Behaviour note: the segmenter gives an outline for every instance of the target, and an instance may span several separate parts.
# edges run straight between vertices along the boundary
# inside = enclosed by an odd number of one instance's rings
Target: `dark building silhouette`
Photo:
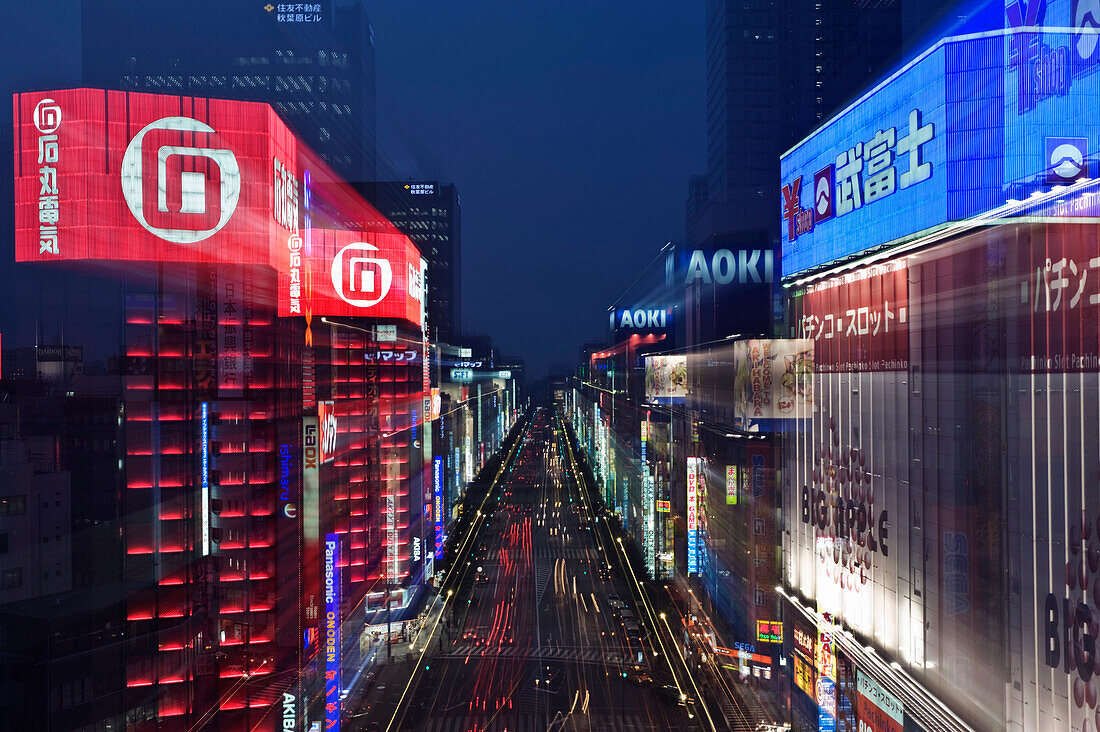
[[[295,4],[210,0],[194,0],[184,3],[153,3],[140,0],[86,0],[82,5],[81,39],[83,79],[86,86],[270,103],[291,128],[311,146],[333,170],[346,179],[370,180],[375,172],[375,64],[373,30],[361,0],[340,0],[321,3]]]
[[[365,183],[356,185],[361,194],[401,231],[415,243],[428,263],[428,297],[427,308],[428,322],[433,342],[456,343],[461,335],[461,200],[454,184],[441,185],[435,182],[409,181]]]
[[[687,245],[697,245],[714,233],[762,228],[773,241],[778,235],[779,157],[871,80],[882,67],[899,54],[902,35],[902,0],[707,0],[707,135],[706,206],[697,203],[702,183],[693,181],[689,187]]]

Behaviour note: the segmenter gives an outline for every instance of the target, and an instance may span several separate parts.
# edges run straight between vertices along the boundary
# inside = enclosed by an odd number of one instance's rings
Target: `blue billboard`
[[[894,73],[781,157],[781,218],[782,268],[785,278],[899,243],[978,217],[994,220],[1012,216],[1095,216],[1100,209],[1095,196],[1083,195],[1096,175],[1096,153],[1100,146],[1100,73],[1100,36],[1087,13],[1078,20],[1078,0],[1033,0],[1029,3],[1006,0],[1001,28],[944,39]]]

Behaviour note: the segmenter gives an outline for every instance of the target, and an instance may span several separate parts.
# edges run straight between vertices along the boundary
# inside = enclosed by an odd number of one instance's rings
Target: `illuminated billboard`
[[[686,461],[687,465],[686,491],[687,497],[687,574],[697,574],[699,570],[698,566],[699,558],[698,545],[699,541],[698,520],[698,481],[700,470],[700,459],[696,457],[688,457]]]
[[[279,274],[279,315],[283,317],[301,314],[306,306],[313,315],[345,317],[369,317],[383,319],[401,319],[420,327],[422,323],[421,311],[424,294],[424,266],[418,250],[405,235],[328,229],[311,229],[309,233],[310,247],[296,234],[284,237],[275,259]]]
[[[296,197],[287,198],[283,168],[295,165],[298,142],[267,104],[86,89],[20,93],[13,96],[15,187],[15,244],[17,261],[50,261],[83,259],[228,262],[269,265],[272,240],[297,228]]]
[[[804,418],[811,415],[813,403],[814,341],[808,339],[754,339],[736,342],[734,348],[734,412],[742,430],[757,430],[771,426],[778,420]]]
[[[778,200],[783,248],[782,273],[787,277],[982,215],[1068,217],[1097,216],[1100,196],[1082,196],[1068,202],[1056,189],[1097,175],[1095,155],[1100,146],[1100,119],[1093,113],[1100,90],[1100,64],[1086,3],[1075,0],[1034,0],[1025,4],[1014,1],[1005,5],[1004,23],[988,32],[942,40],[869,91],[781,157],[781,190]],[[1082,35],[1064,31],[1083,27]]]
[[[89,89],[18,93],[13,96],[14,139],[15,243],[16,262],[87,260],[196,262],[270,266],[279,269],[279,316],[306,315],[362,316],[404,320],[421,326],[426,265],[411,242],[299,142],[268,104]]]
[[[646,365],[645,380],[647,400],[662,403],[683,402],[687,395],[687,356],[646,356],[645,361]]]

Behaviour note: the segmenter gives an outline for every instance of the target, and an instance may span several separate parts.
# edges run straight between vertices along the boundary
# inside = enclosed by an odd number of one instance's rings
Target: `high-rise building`
[[[270,103],[285,122],[342,178],[367,181],[375,176],[375,63],[373,30],[361,0],[332,0],[322,3],[256,3],[194,0],[184,3],[152,3],[141,0],[86,0],[82,4],[82,71],[84,84],[95,87]]]
[[[82,480],[118,479],[115,507],[80,499],[80,511],[112,521],[121,546],[123,583],[111,600],[124,607],[125,658],[108,677],[118,705],[73,710],[57,727],[82,728],[125,714],[128,729],[286,729],[286,723],[338,719],[340,662],[359,667],[359,644],[341,644],[339,628],[362,629],[372,594],[399,592],[402,608],[415,601],[426,572],[420,535],[431,521],[420,442],[427,382],[422,258],[416,249],[288,130],[268,104],[83,88],[16,95],[16,260],[80,270],[93,266],[124,277],[122,386],[102,400],[68,404],[61,456],[82,451]],[[80,348],[43,346],[36,353],[38,379],[64,385]],[[49,690],[67,714],[77,681],[82,705],[88,690],[81,675],[56,683],[55,670],[72,670],[75,651],[51,651]],[[40,198],[39,144],[46,150],[59,193]],[[323,671],[310,663],[326,640],[332,649]],[[74,570],[51,567],[49,579],[71,585]],[[10,611],[0,618],[0,636],[17,625]],[[35,449],[46,460],[59,453],[55,436],[52,449]],[[321,674],[338,679],[322,690]],[[68,513],[56,524],[68,535]]]
[[[712,234],[756,229],[773,241],[779,237],[774,213],[779,187],[779,157],[868,81],[880,67],[898,53],[901,34],[901,0],[708,0],[706,14],[707,52],[707,206],[688,203],[688,245],[699,244]],[[699,185],[692,184],[689,198],[698,197]]]
[[[456,343],[461,334],[461,200],[454,184],[441,185],[435,182],[409,181],[366,183],[356,186],[363,196],[402,232],[413,240],[428,263],[427,306],[428,324],[432,342]]]

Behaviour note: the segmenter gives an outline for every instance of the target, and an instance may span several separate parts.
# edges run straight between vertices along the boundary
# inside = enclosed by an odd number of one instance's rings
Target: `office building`
[[[415,243],[428,263],[428,296],[427,311],[429,331],[433,342],[455,344],[462,334],[461,319],[461,200],[454,184],[440,184],[435,181],[363,183],[357,186],[362,195],[401,231]]]
[[[178,3],[153,3],[140,0],[84,1],[82,7],[81,47],[83,83],[90,87],[269,103],[292,130],[316,151],[324,162],[345,180],[371,180],[375,173],[375,63],[373,30],[361,0],[340,0],[309,4],[200,0]]]

